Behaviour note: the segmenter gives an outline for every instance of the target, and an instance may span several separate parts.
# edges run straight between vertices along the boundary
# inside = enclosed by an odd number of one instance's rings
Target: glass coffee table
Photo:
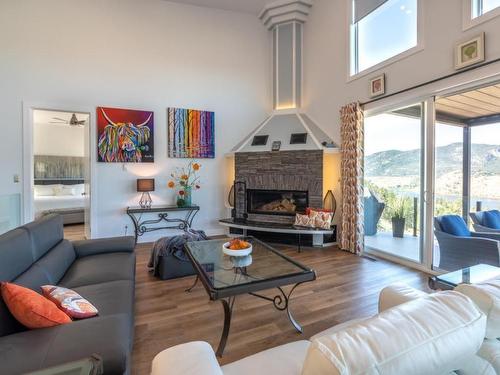
[[[483,264],[479,264],[473,266],[429,278],[429,288],[436,290],[448,290],[453,289],[458,285],[463,283],[468,284],[474,284],[483,282],[496,277],[500,277],[500,268],[491,265]]]
[[[191,290],[200,279],[211,300],[220,300],[224,309],[224,326],[216,354],[220,357],[223,353],[227,342],[235,300],[238,295],[247,294],[270,301],[277,310],[286,312],[291,323],[298,332],[302,334],[302,328],[293,317],[289,308],[291,294],[299,284],[317,279],[315,272],[268,245],[252,237],[243,238],[252,244],[253,250],[251,254],[245,257],[232,257],[223,253],[221,246],[231,238],[193,242],[187,242],[185,249],[197,273],[195,283],[187,291]],[[277,288],[275,297],[270,297],[256,293],[260,291]],[[287,293],[283,287],[288,285],[292,287]]]

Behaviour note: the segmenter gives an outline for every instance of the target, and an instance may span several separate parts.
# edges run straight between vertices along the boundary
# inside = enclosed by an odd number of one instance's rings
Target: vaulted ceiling
[[[265,5],[277,1],[275,0],[166,0],[168,1],[186,4],[208,7],[233,11],[248,13],[258,15]]]

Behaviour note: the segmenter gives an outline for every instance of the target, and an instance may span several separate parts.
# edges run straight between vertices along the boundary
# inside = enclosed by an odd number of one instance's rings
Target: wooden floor
[[[336,248],[306,249],[300,254],[293,248],[277,245],[278,249],[315,270],[318,280],[299,286],[292,296],[291,308],[296,319],[305,328],[302,335],[297,333],[287,319],[286,313],[278,311],[267,301],[246,295],[237,298],[228,343],[221,364],[229,363],[252,354],[284,343],[307,338],[322,330],[351,319],[373,315],[377,310],[378,294],[383,287],[395,282],[404,282],[423,290],[427,290],[427,275],[405,267],[381,260],[371,260],[340,251]],[[183,291],[193,284],[194,276],[170,281],[158,281],[149,274],[146,267],[151,245],[142,244],[137,246],[136,322],[133,367],[133,374],[149,374],[151,361],[157,353],[170,346],[196,340],[207,341],[216,349],[223,326],[223,310],[220,302],[211,302],[200,283],[190,294]]]
[[[84,224],[73,224],[71,225],[65,225],[64,228],[64,238],[73,241],[81,240],[85,239],[85,228]]]

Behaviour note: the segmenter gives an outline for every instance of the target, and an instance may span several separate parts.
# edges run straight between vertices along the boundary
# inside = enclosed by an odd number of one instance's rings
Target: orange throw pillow
[[[58,325],[72,322],[71,318],[57,307],[54,303],[32,290],[27,288],[10,283],[4,282],[1,285],[1,292],[3,299],[12,315],[22,324],[28,328],[33,329],[50,327]]]

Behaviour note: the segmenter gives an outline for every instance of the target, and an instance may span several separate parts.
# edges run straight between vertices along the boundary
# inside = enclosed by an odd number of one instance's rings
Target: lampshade
[[[155,180],[153,179],[137,179],[137,192],[151,192],[155,190]]]

